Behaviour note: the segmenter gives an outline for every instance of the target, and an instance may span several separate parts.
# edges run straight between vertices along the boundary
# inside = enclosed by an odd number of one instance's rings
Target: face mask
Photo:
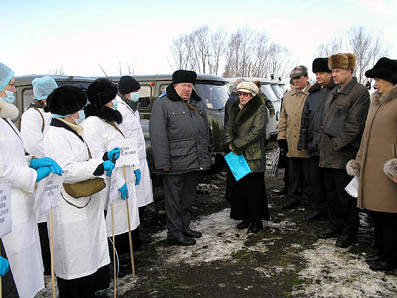
[[[134,102],[137,102],[139,100],[140,96],[139,92],[133,92],[135,93],[130,93],[130,100]]]
[[[113,104],[112,108],[115,110],[117,110],[118,104],[118,102],[115,98],[112,102]]]
[[[85,118],[85,114],[84,111],[79,111],[78,114],[79,118],[76,119],[74,118],[75,123],[78,125],[80,125]]]
[[[11,104],[15,102],[15,99],[14,92],[9,91],[5,90],[5,94],[6,92],[7,97],[1,97],[4,101]]]

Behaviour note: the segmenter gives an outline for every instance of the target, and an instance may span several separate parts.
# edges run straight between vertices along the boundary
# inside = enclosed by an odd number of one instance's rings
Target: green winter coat
[[[252,172],[264,172],[266,168],[265,148],[264,143],[266,132],[267,115],[265,105],[259,96],[255,96],[240,110],[239,105],[240,101],[236,100],[230,109],[228,123],[225,128],[225,142],[227,145],[231,144],[234,151],[238,154],[243,154]]]

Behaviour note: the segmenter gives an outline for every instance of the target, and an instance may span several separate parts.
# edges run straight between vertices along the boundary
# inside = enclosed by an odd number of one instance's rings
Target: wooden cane
[[[113,251],[113,258],[114,284],[114,293],[113,297],[116,298],[117,296],[117,279],[116,260],[116,254],[115,241],[114,222],[114,206],[112,202],[111,206],[112,218],[112,233]]]
[[[129,198],[126,198],[126,208],[127,212],[128,228],[129,243],[130,249],[130,256],[132,271],[132,276],[134,279],[135,275],[135,270],[133,252],[133,247],[132,240],[131,229],[129,209]],[[123,172],[125,181],[127,181],[126,177],[126,173],[125,166],[123,168]]]
[[[50,229],[50,249],[51,267],[51,277],[52,293],[52,297],[54,298],[56,297],[55,286],[55,281],[54,264],[54,260],[53,241],[53,220],[52,207],[50,210],[49,218],[50,217],[49,221]]]

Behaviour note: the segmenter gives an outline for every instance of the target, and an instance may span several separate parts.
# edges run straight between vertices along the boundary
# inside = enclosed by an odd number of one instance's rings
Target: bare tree
[[[172,42],[171,47],[172,62],[170,63],[177,69],[186,69],[187,67],[187,55],[186,40],[187,38],[185,34],[182,34]]]
[[[290,57],[290,53],[288,49],[280,45],[275,43],[271,43],[268,48],[267,54],[266,65],[266,73],[262,76],[266,76],[272,78],[283,78],[287,76],[290,71],[292,67],[291,62],[289,58]]]
[[[332,40],[328,43],[324,44],[320,44],[320,45],[318,48],[318,53],[320,57],[328,57],[332,55],[333,54],[340,53],[342,52],[343,44],[343,36],[341,35]]]
[[[122,62],[119,58],[119,63],[117,69],[119,75],[130,75],[134,74],[135,70],[135,63],[133,58],[131,58],[130,61],[124,61]]]
[[[220,63],[221,58],[224,53],[225,49],[225,43],[227,34],[223,27],[220,27],[216,32],[211,35],[211,50],[212,54],[210,58],[209,71],[210,74],[218,74]]]
[[[63,75],[61,76],[65,75],[62,63],[61,65],[55,66],[57,67],[53,70],[49,72],[50,74],[57,75]]]

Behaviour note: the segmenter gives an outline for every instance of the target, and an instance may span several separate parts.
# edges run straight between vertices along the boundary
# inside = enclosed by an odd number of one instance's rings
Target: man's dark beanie
[[[140,83],[130,76],[122,76],[119,81],[118,88],[119,86],[119,92],[124,95],[129,93],[134,92],[140,89],[141,88]]]
[[[196,72],[192,71],[182,70],[176,70],[172,75],[172,83],[176,84],[179,83],[191,83],[194,85],[196,82],[197,76]]]
[[[328,58],[317,58],[313,60],[312,69],[313,73],[323,72],[327,72],[330,73],[331,71],[328,66]]]

